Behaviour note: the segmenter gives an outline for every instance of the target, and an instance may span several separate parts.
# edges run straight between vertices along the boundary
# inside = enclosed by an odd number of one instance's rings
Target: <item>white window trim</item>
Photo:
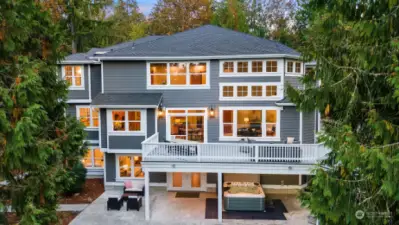
[[[76,108],[76,117],[80,122],[80,109],[83,108],[90,108],[90,126],[85,127],[85,130],[90,130],[97,131],[99,129],[100,125],[100,119],[99,121],[100,115],[100,109],[98,112],[98,127],[94,127],[93,124],[92,110],[98,107],[94,107],[90,105],[77,105]]]
[[[147,89],[159,89],[157,90],[169,89],[210,89],[210,62],[208,61],[186,61],[182,62],[174,61],[162,61],[158,62],[157,61],[153,62],[147,62]],[[188,64],[186,74],[186,85],[171,85],[170,82],[170,77],[169,64],[172,63],[186,63]],[[193,85],[189,84],[190,79],[188,78],[190,77],[189,66],[190,63],[206,63],[207,70],[206,71],[206,84],[204,85]],[[150,64],[152,64],[153,63],[166,63],[167,65],[167,84],[165,85],[152,85],[151,83],[151,79]]]
[[[187,115],[194,116],[204,116],[204,143],[207,143],[208,139],[207,137],[208,135],[208,109],[206,108],[201,107],[197,108],[167,108],[165,109],[166,113],[165,112],[166,124],[166,138],[167,140],[171,140],[171,135],[170,131],[171,127],[170,122],[170,117],[173,116],[189,116]],[[186,110],[186,112],[185,113],[169,113],[168,110]],[[187,112],[189,110],[205,110],[205,112],[203,113],[189,113]]]
[[[242,100],[249,101],[276,101],[280,100],[284,98],[284,89],[283,85],[279,82],[263,82],[243,83],[239,83],[235,82],[237,83],[219,83],[219,100],[222,101],[244,101]],[[248,88],[248,96],[244,97],[238,97],[237,92],[237,87],[239,86],[247,86]],[[277,95],[275,96],[266,96],[266,90],[265,86],[277,86]],[[226,86],[233,86],[233,96],[231,97],[224,97],[223,94],[223,87]],[[252,86],[262,86],[262,96],[251,96],[252,94]]]
[[[134,156],[143,156],[140,154],[115,154],[115,158],[116,176],[116,181],[133,180],[137,179],[138,180],[142,180],[145,178],[143,177],[135,177],[134,174]],[[131,175],[133,176],[129,177],[121,177],[119,171],[120,166],[119,165],[119,156],[129,156],[132,158],[131,161],[131,170],[132,168]],[[141,164],[141,168],[143,168],[142,166]],[[144,173],[143,169],[142,170]]]
[[[278,142],[281,141],[280,134],[281,116],[281,112],[282,108],[278,107],[219,107],[219,116],[220,114],[219,123],[219,141],[240,141],[240,140],[248,138],[252,140],[259,141],[274,141]],[[236,131],[237,129],[237,110],[262,110],[262,137],[237,137]],[[277,114],[276,131],[276,136],[274,137],[267,137],[265,132],[266,130],[266,122],[265,111],[268,110],[276,110]],[[223,127],[223,110],[233,110],[233,136],[224,136]]]
[[[94,155],[94,151],[95,149],[99,149],[101,152],[101,148],[98,146],[90,146],[86,147],[90,150],[91,150],[91,160],[92,164],[91,162],[92,166],[91,167],[87,167],[85,166],[86,169],[90,170],[103,169],[104,167],[105,166],[99,167],[95,167],[94,164],[95,166]],[[103,160],[105,164],[105,158],[103,154]]]
[[[138,109],[107,109],[107,134],[113,136],[146,136],[146,129],[147,131],[146,124],[147,126],[146,120],[147,116],[146,114],[146,110]],[[127,131],[113,131],[113,126],[112,111],[125,111],[125,123],[128,123],[128,111],[140,111],[141,113],[141,118],[140,123],[141,130],[139,131],[131,131],[125,130]],[[128,129],[128,124],[125,124],[126,129]]]
[[[279,59],[255,59],[251,60],[223,60],[219,61],[219,77],[254,77],[273,76],[282,76],[283,72],[281,68],[283,68],[283,60]],[[276,61],[277,63],[277,72],[266,72],[266,61]],[[252,72],[252,62],[255,61],[262,61],[262,72]],[[234,72],[228,73],[224,72],[223,69],[223,64],[226,62],[233,62],[234,68]],[[238,72],[238,62],[248,62],[248,72]]]
[[[85,78],[84,65],[63,65],[61,71],[62,69],[62,79],[65,80],[65,67],[67,66],[76,67],[80,66],[82,70],[81,79],[81,86],[76,86],[74,85],[75,81],[73,77],[72,82],[72,84],[67,88],[70,90],[85,90]],[[72,68],[72,71],[73,75],[72,75],[74,78],[74,68]]]
[[[302,76],[304,73],[304,63],[302,61],[294,60],[286,60],[285,64],[285,68],[286,76]],[[300,63],[300,67],[301,69],[300,73],[296,73],[295,70],[295,65],[298,61]],[[293,62],[294,64],[293,68],[293,72],[288,72],[288,64],[289,62]]]

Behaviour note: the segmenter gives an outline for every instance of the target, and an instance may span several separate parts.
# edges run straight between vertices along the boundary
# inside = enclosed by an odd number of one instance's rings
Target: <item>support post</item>
[[[149,181],[149,172],[147,171],[146,170],[144,174],[145,180],[145,194],[144,192],[145,198],[145,220],[148,221],[150,220],[150,198]]]
[[[298,178],[299,182],[299,185],[302,185],[302,176],[303,175],[299,174],[299,180]]]
[[[222,179],[222,173],[220,172],[218,172],[218,188],[217,186],[218,190],[218,222],[221,223],[222,223],[222,198],[223,194]]]

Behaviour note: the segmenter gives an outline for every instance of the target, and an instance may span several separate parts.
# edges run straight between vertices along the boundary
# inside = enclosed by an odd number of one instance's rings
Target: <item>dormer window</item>
[[[69,85],[69,89],[76,90],[84,90],[84,75],[83,66],[79,65],[64,65],[62,69],[63,77],[67,82]]]

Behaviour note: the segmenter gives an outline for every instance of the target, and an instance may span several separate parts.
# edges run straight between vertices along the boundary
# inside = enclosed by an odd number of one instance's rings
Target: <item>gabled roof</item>
[[[278,42],[257,37],[247,34],[219,27],[210,25],[200,27],[171,35],[140,43],[134,43],[133,46],[129,46],[113,50],[97,57],[100,59],[107,59],[127,57],[142,59],[154,57],[204,57],[231,56],[240,56],[263,55],[267,54],[276,55],[287,55],[298,58],[300,54],[296,51]]]
[[[157,108],[160,103],[162,99],[162,93],[100,93],[92,101],[91,105],[97,106],[101,108],[127,108],[131,107],[136,108]]]
[[[75,62],[83,61],[81,62],[89,61],[93,61],[92,57],[96,56],[97,51],[98,52],[107,52],[117,50],[124,48],[131,48],[133,45],[145,43],[145,42],[155,40],[160,38],[163,36],[146,36],[148,37],[141,38],[133,41],[129,41],[103,48],[94,48],[90,49],[87,53],[78,53],[69,55],[64,59],[64,63],[65,62],[77,61]]]

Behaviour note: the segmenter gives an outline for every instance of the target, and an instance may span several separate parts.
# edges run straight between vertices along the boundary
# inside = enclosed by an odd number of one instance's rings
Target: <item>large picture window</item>
[[[142,170],[142,166],[141,164],[142,160],[142,156],[136,155],[118,155],[117,157],[118,177],[123,179],[124,178],[144,178],[144,173]]]
[[[189,87],[200,88],[208,87],[209,77],[209,62],[170,62],[160,63],[148,63],[149,72],[148,87],[151,88],[185,88]]]
[[[88,128],[98,128],[99,126],[99,110],[100,109],[89,106],[77,106],[77,118]]]
[[[249,107],[230,107],[221,107],[220,112],[222,117],[220,121],[220,138],[228,140],[239,140],[243,138],[252,138],[262,140],[268,140],[279,141],[279,125],[280,109],[275,107],[257,107],[253,108]]]
[[[85,156],[82,160],[83,165],[87,168],[102,168],[104,165],[104,156],[102,151],[98,148],[94,148],[92,149],[88,149],[88,150]]]
[[[63,78],[65,79],[70,86],[68,87],[71,89],[84,89],[84,79],[83,66],[77,65],[66,65],[62,67]]]

